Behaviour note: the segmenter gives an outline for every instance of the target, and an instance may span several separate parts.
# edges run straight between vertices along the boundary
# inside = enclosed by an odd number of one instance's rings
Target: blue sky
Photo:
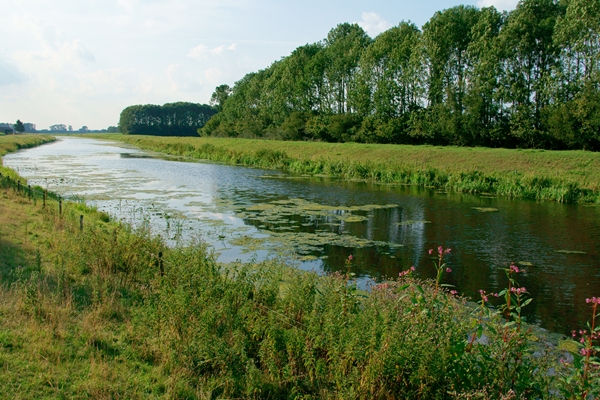
[[[437,11],[461,4],[469,4],[481,7],[493,5],[500,10],[512,10],[518,0],[426,0],[414,1],[395,0],[307,0],[301,1],[239,0],[0,0],[0,122],[14,122],[18,119],[36,124],[38,129],[47,129],[50,125],[62,123],[77,129],[84,125],[96,130],[117,124],[120,112],[128,105],[182,101],[207,103],[215,87],[223,82],[232,85],[247,73],[264,68],[301,45],[322,40],[333,27],[342,22],[359,23],[372,37],[403,20],[410,20],[421,26]]]

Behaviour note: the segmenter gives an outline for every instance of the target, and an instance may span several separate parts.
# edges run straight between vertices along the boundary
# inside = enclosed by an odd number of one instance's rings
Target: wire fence
[[[59,195],[49,191],[39,186],[32,186],[24,179],[15,174],[12,176],[9,174],[0,172],[0,187],[4,189],[12,189],[16,194],[28,199],[34,205],[41,204],[42,209],[52,209],[56,211],[59,217],[63,216],[65,203],[63,198]],[[83,228],[83,215],[79,216],[81,231]]]

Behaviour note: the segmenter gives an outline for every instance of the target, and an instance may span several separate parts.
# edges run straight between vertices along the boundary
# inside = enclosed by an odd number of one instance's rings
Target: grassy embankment
[[[8,179],[1,180],[0,199],[0,392],[7,398],[187,398],[334,399],[553,398],[558,390],[568,390],[577,399],[600,388],[599,373],[578,352],[577,342],[568,342],[574,353],[571,357],[520,325],[514,297],[512,324],[504,325],[504,317],[484,306],[476,310],[434,283],[412,279],[409,274],[378,286],[366,295],[357,293],[350,274],[321,277],[272,264],[221,266],[213,260],[202,245],[168,249],[160,239],[143,230],[134,231],[79,203],[64,203],[62,216],[54,200],[42,201],[16,192]],[[165,276],[159,273],[161,251]],[[559,357],[574,358],[575,362],[560,362]],[[83,231],[79,225],[79,215],[84,215]],[[350,257],[346,267],[353,269]]]
[[[600,153],[577,151],[555,151],[423,146],[365,144],[348,143],[338,144],[315,142],[291,142],[225,138],[176,138],[130,135],[94,135],[98,137],[121,141],[146,149],[169,154],[234,164],[276,169],[305,174],[321,174],[344,179],[362,179],[385,183],[407,184],[473,193],[491,193],[516,198],[576,203],[600,203]]]

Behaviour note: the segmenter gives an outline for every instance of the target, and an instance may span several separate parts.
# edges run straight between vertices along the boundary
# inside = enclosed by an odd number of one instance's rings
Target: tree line
[[[225,84],[217,87],[210,102],[220,111],[198,132],[203,135],[277,138],[291,140],[353,141],[375,143],[391,143],[600,150],[600,0],[522,0],[512,12],[499,12],[493,7],[481,8],[463,5],[437,12],[421,29],[411,22],[403,22],[372,39],[356,24],[343,23],[332,29],[324,40],[299,47],[286,57],[263,70],[247,74],[231,88]]]
[[[165,136],[196,136],[198,129],[203,127],[206,122],[217,112],[215,108],[208,105],[184,102],[179,102],[175,103],[168,103],[161,106],[149,104],[145,105],[135,105],[127,107],[121,112],[119,122],[119,129],[122,134],[143,134]]]

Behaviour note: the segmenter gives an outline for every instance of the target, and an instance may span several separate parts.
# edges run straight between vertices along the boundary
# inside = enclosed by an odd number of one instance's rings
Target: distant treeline
[[[196,136],[198,129],[203,127],[206,122],[216,113],[216,109],[208,105],[183,102],[169,103],[162,105],[136,105],[125,108],[120,114],[119,127],[121,133],[126,134],[141,134],[165,136]]]
[[[480,9],[470,6],[459,6],[438,12],[420,29],[411,22],[403,22],[372,39],[358,25],[345,23],[334,28],[323,41],[299,47],[287,57],[258,72],[248,74],[231,88],[226,85],[218,86],[211,100],[221,111],[198,132],[202,135],[278,138],[292,140],[355,141],[359,142],[456,145],[600,150],[600,0],[522,0],[514,11],[502,14],[493,7]]]

